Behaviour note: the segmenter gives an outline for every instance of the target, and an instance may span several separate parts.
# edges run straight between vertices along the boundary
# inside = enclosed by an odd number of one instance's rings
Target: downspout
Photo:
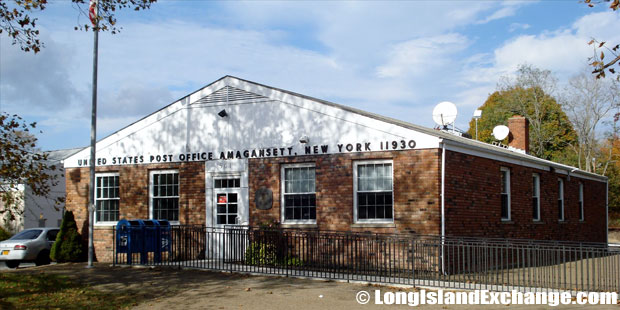
[[[441,262],[442,274],[445,274],[444,249],[445,227],[445,151],[445,142],[440,138],[440,142],[442,146],[441,172]]]
[[[608,200],[608,191],[609,179],[607,179],[606,182],[606,241],[604,242],[609,243],[609,238],[608,240],[609,232],[609,223]]]

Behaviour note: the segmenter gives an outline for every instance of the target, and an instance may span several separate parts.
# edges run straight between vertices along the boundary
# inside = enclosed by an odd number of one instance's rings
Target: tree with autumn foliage
[[[46,0],[0,0],[0,34],[4,33],[12,39],[13,45],[17,45],[24,51],[37,53],[44,47],[44,43],[39,38],[40,32],[37,26],[38,19],[32,16],[45,10],[47,6],[52,4]],[[122,28],[116,25],[117,20],[114,15],[118,10],[125,9],[129,9],[137,11],[150,8],[151,4],[156,2],[156,0],[100,0],[98,14],[99,26],[98,31],[109,31],[114,34],[120,31]],[[92,29],[88,15],[89,0],[71,0],[78,12],[78,23],[75,27],[76,30],[87,30]]]
[[[48,196],[52,187],[58,184],[59,174],[53,172],[60,168],[48,160],[48,154],[37,150],[37,138],[31,133],[36,127],[36,123],[28,123],[19,116],[2,113],[0,117],[0,200],[2,204],[0,215],[5,221],[11,222],[23,214],[23,193],[25,186],[29,188],[33,195],[40,196]],[[64,202],[64,197],[58,197],[53,202],[58,205]]]
[[[620,226],[620,130],[619,126],[620,120],[620,111],[614,115],[611,131],[608,133],[608,137],[605,144],[600,148],[600,153],[605,155],[608,159],[599,169],[602,174],[608,177],[608,202],[610,219],[616,221],[613,226]]]
[[[568,162],[569,146],[576,141],[577,136],[568,118],[554,97],[550,94],[555,83],[550,72],[527,65],[521,65],[515,78],[505,78],[497,91],[490,95],[484,104],[479,108],[482,112],[482,116],[478,121],[478,136],[480,141],[490,143],[496,140],[492,135],[493,128],[498,125],[507,125],[507,119],[515,115],[521,115],[529,119],[530,125],[530,153],[540,158],[563,162]],[[475,119],[469,123],[469,134],[475,137]],[[507,145],[507,140],[502,142]]]

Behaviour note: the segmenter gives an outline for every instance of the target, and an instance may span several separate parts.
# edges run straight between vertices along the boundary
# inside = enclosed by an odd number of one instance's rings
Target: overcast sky
[[[103,137],[226,75],[230,75],[377,113],[428,127],[434,126],[431,115],[433,107],[441,101],[453,101],[459,109],[456,126],[466,131],[474,110],[494,91],[501,77],[512,74],[520,63],[528,63],[543,69],[551,69],[562,82],[585,69],[593,48],[586,44],[592,38],[620,43],[620,15],[604,6],[589,8],[579,1],[408,1],[378,2],[286,1],[219,2],[187,0],[183,1],[160,1],[146,11],[126,11],[118,15],[118,24],[124,28],[119,35],[101,34],[99,44],[98,139]],[[0,41],[0,109],[39,123],[41,148],[47,150],[89,145],[93,34],[73,30],[74,25],[85,20],[69,1],[52,1],[37,21],[45,47],[39,54],[24,53],[2,34]]]

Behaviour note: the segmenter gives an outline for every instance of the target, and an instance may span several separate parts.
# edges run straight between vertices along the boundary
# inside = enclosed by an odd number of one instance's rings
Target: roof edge
[[[525,161],[530,163],[552,167],[555,169],[559,169],[566,170],[568,174],[577,175],[582,175],[585,177],[602,181],[607,182],[608,177],[594,173],[584,171],[576,167],[571,166],[540,158],[536,157],[532,155],[515,153],[511,151],[498,148],[497,150],[493,150],[486,148],[473,146],[454,139],[447,139],[448,144],[456,144],[461,147],[478,151],[484,153],[505,156],[515,159]],[[445,141],[441,141],[441,143],[445,143]]]
[[[607,182],[607,177],[598,174],[587,172],[571,166],[547,160],[526,154],[522,154],[503,149],[490,149],[490,144],[475,140],[467,139],[468,142],[475,142],[483,144],[479,146],[465,143],[459,140],[467,138],[459,137],[437,130],[403,121],[389,117],[344,105],[279,88],[255,82],[230,75],[226,75],[186,95],[155,111],[110,134],[103,138],[97,140],[97,143],[106,139],[167,108],[176,103],[186,99],[199,92],[226,79],[233,79],[245,83],[251,84],[315,102],[323,104],[349,112],[392,124],[401,127],[437,137],[443,140],[447,140],[464,147],[476,150],[485,153],[502,155],[543,165],[547,165],[570,171],[576,171],[581,174]],[[79,152],[90,147],[89,146],[79,150],[68,158],[73,156]]]

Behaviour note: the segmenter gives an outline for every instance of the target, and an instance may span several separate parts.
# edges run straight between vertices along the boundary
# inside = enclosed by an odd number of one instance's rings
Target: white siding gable
[[[226,77],[97,142],[97,165],[142,164],[173,161],[194,161],[228,159],[231,153],[234,158],[283,156],[306,155],[309,146],[310,154],[337,153],[355,151],[379,151],[387,149],[439,148],[439,138],[365,115],[346,110],[341,107],[231,77]],[[88,147],[65,161],[65,167],[87,167],[90,151]],[[307,136],[310,141],[306,144],[300,143],[301,136]],[[227,117],[217,116],[221,110],[226,110]]]

